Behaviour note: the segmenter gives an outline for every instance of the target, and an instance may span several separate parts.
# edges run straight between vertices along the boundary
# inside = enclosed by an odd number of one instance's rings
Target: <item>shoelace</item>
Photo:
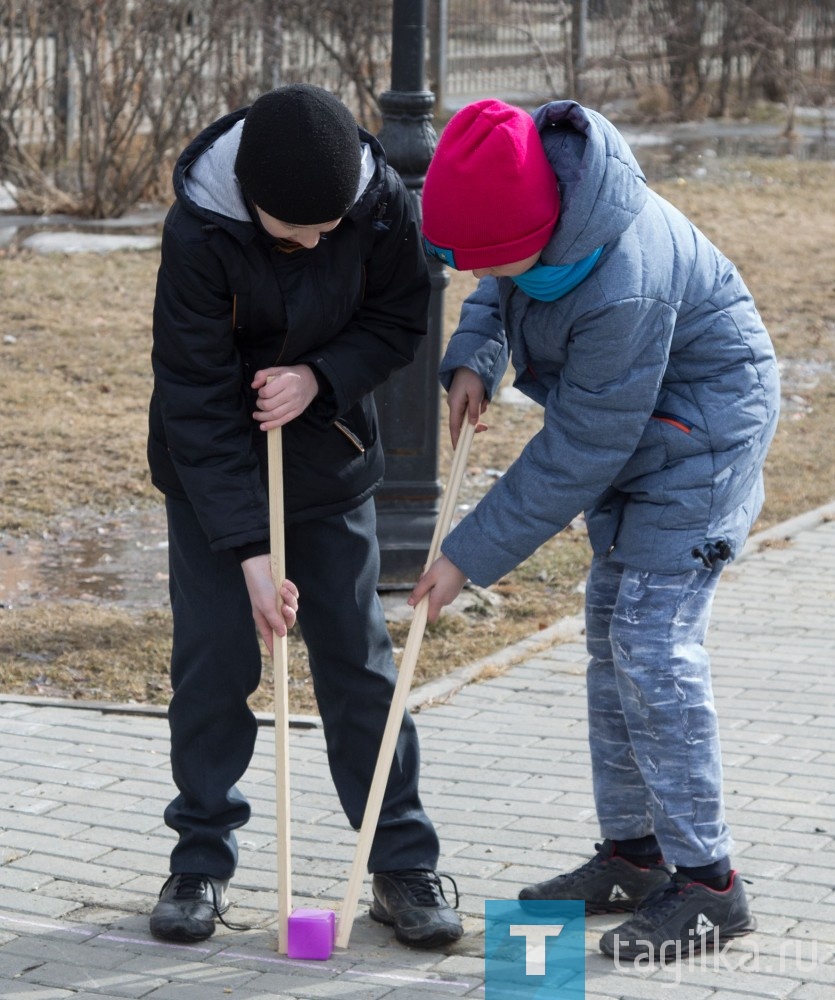
[[[690,880],[683,877],[674,875],[670,882],[655,889],[646,896],[636,911],[636,916],[643,916],[651,909],[657,915],[664,916],[669,911],[675,908],[678,897],[686,893],[689,886],[693,884]]]
[[[439,896],[448,904],[440,878],[446,878],[451,884],[455,893],[455,902],[452,907],[457,909],[460,899],[457,884],[451,875],[443,873],[436,874],[423,870],[404,870],[396,873],[398,880],[402,882],[416,905],[421,906],[437,905]]]
[[[210,886],[212,890],[213,902],[216,910],[217,908],[213,882],[205,876],[194,874],[180,874],[174,893],[174,898],[184,900],[196,900],[204,898],[206,887]],[[163,887],[163,893],[172,880],[179,877],[173,874]]]
[[[225,919],[218,906],[217,895],[214,883],[209,877],[198,874],[180,874],[174,895],[174,899],[185,900],[198,900],[207,898],[207,887],[209,891],[211,905],[214,911],[214,915],[223,925],[232,930],[248,930],[252,928],[248,925],[233,923]],[[170,877],[162,887],[161,895],[173,879],[178,878],[176,874]]]
[[[558,876],[560,882],[569,885],[583,878],[589,872],[598,868],[609,859],[602,854],[602,845],[595,843],[595,848],[598,852],[595,856],[575,870],[567,872]]]
[[[640,906],[638,912],[644,911],[650,907],[657,908],[658,912],[663,913],[672,907],[677,896],[686,894],[700,884],[679,873],[675,873],[668,884],[660,886],[647,895]],[[744,879],[742,881],[751,883]]]

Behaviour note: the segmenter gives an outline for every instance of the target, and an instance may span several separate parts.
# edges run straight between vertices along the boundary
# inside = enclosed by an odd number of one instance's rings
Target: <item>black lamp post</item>
[[[396,374],[375,393],[381,424],[381,433],[386,456],[386,479],[377,497],[378,537],[381,553],[381,589],[410,586],[422,572],[439,508],[440,487],[438,476],[439,386],[437,376],[442,335],[443,296],[448,277],[440,262],[429,261],[432,289],[428,334],[414,362]],[[410,192],[417,217],[421,217],[421,190],[437,139],[431,123],[434,95],[425,88],[425,44],[427,32],[427,0],[393,0],[391,89],[379,95],[383,123],[378,135],[391,165],[398,171]]]

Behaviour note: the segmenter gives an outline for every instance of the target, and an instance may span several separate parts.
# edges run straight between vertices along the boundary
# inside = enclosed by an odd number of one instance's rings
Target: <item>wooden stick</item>
[[[344,900],[338,920],[336,947],[347,947],[356,913],[361,885],[364,878],[380,814],[396,746],[427,621],[428,611],[428,594],[416,606],[403,654],[360,830]],[[443,497],[425,568],[429,568],[439,555],[441,543],[449,530],[476,426],[467,422],[462,429],[453,457],[449,483]]]
[[[288,660],[287,635],[279,636],[273,633],[273,650],[275,723],[276,803],[278,907],[278,953],[286,956],[288,948],[288,923],[291,911],[291,856]],[[271,570],[277,593],[277,609],[281,610],[282,601],[278,591],[286,577],[284,534],[283,465],[281,429],[277,428],[268,431],[268,470]]]

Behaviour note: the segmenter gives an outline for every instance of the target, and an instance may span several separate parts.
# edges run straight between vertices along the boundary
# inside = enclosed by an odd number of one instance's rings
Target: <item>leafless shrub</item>
[[[364,0],[358,3],[347,0],[284,0],[281,6],[286,23],[292,25],[294,34],[326,55],[327,63],[317,60],[304,59],[297,57],[288,61],[288,70],[295,79],[306,79],[328,86],[340,95],[349,99],[360,122],[371,128],[378,126],[381,115],[377,97],[388,81],[381,82],[383,71],[388,69],[392,23],[392,0]],[[319,79],[310,72],[319,63]]]
[[[704,0],[648,0],[647,8],[654,31],[661,34],[665,42],[668,87],[675,116],[681,120],[704,115],[724,116],[736,109],[750,109],[758,100],[787,105],[790,129],[794,108],[800,100],[809,99],[814,103],[822,91],[832,92],[831,66],[827,83],[823,55],[833,42],[833,15],[831,3],[811,4],[802,0],[723,0],[711,3]],[[799,42],[802,37],[804,53],[812,57],[801,60]]]
[[[382,13],[384,0],[353,4],[344,0],[310,0],[280,4],[261,0],[0,0],[0,148],[3,179],[15,185],[20,208],[32,212],[73,212],[94,217],[118,216],[166,183],[174,154],[194,131],[218,115],[245,104],[285,79],[315,79],[337,92],[353,90],[361,117],[373,118],[376,110],[377,60],[387,57],[381,41],[391,30]],[[288,75],[282,69],[294,53],[300,56]]]
[[[76,212],[94,216],[116,215],[168,189],[172,159],[196,129],[228,110],[246,105],[259,93],[286,81],[305,80],[325,86],[344,99],[372,132],[380,126],[379,94],[388,85],[392,23],[392,0],[0,0],[0,180],[15,184],[21,208],[33,212]],[[530,94],[530,100],[571,94],[598,105],[617,96],[679,119],[750,112],[759,99],[785,104],[790,132],[796,106],[803,102],[826,111],[834,96],[835,6],[831,0],[588,0],[584,6],[574,0],[448,0],[447,76],[437,87],[448,97]]]

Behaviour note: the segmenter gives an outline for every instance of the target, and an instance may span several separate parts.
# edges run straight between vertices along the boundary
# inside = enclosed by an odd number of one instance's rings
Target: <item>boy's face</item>
[[[261,224],[265,231],[277,239],[297,247],[312,249],[317,245],[321,236],[334,230],[339,224],[341,219],[335,220],[314,225],[295,225],[283,222],[267,214],[260,207],[256,206],[256,210]]]
[[[540,251],[522,260],[502,265],[498,265],[486,268],[475,269],[471,272],[478,280],[486,276],[503,277],[515,277],[520,275],[529,270],[539,259],[541,255]]]

